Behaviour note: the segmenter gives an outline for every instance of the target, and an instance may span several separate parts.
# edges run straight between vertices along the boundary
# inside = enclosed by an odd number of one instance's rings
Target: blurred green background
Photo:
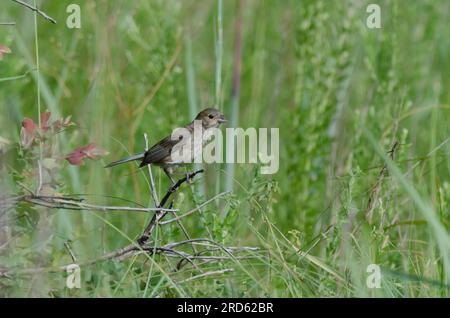
[[[53,118],[71,115],[77,126],[58,135],[58,152],[63,155],[92,141],[110,152],[108,156],[76,168],[59,159],[59,192],[69,195],[82,194],[91,203],[115,205],[128,204],[118,197],[148,206],[152,205],[146,174],[132,164],[108,170],[103,168],[106,163],[144,149],[143,133],[148,133],[151,144],[170,133],[172,128],[188,123],[201,108],[216,105],[232,120],[230,126],[280,128],[280,169],[275,175],[260,175],[257,165],[239,164],[233,169],[219,164],[206,166],[206,173],[191,186],[184,186],[175,201],[175,207],[185,212],[220,192],[232,188],[232,193],[203,208],[201,212],[182,221],[191,237],[208,237],[228,246],[256,246],[262,249],[249,260],[232,260],[203,264],[200,270],[188,265],[178,272],[163,256],[154,257],[154,262],[142,255],[122,262],[108,261],[81,268],[82,289],[65,288],[65,273],[48,273],[0,279],[1,296],[88,297],[245,297],[256,296],[289,297],[432,297],[448,297],[450,292],[449,141],[450,28],[448,22],[450,3],[444,0],[399,1],[277,1],[273,0],[173,1],[81,1],[37,1],[39,7],[59,22],[55,25],[38,16],[39,77],[36,69],[36,53],[34,13],[10,1],[1,1],[0,22],[16,21],[16,26],[0,26],[0,43],[12,49],[0,63],[0,104],[0,136],[10,141],[11,150],[2,155],[0,190],[4,193],[23,193],[17,183],[23,164],[17,144],[23,117],[37,118],[37,83],[39,78],[42,111],[51,111]],[[148,220],[147,216],[123,212],[111,213],[67,211],[23,206],[3,213],[0,268],[27,268],[55,266],[72,262],[64,244],[68,239],[78,260],[91,260],[138,237]],[[242,41],[239,100],[232,99],[236,37],[241,31]],[[81,6],[81,29],[66,28],[66,7],[73,2]],[[382,29],[369,29],[366,25],[368,3],[380,4]],[[175,222],[161,230],[156,240],[166,243],[185,239]],[[367,288],[368,264],[377,264],[382,268],[381,288]],[[162,172],[154,170],[157,188],[162,196],[169,184]],[[394,144],[398,143],[392,162],[388,152]],[[25,179],[33,187],[37,181],[29,176]],[[15,80],[5,78],[27,74]]]

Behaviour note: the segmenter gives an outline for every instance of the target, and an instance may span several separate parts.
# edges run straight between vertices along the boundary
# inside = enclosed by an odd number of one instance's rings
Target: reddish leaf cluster
[[[41,117],[41,123],[40,127],[36,124],[35,124],[33,120],[29,118],[24,118],[22,122],[22,126],[20,134],[21,139],[21,143],[24,148],[29,148],[40,132],[46,132],[49,127],[48,123],[50,116],[50,112],[46,112],[41,114],[40,119]]]
[[[42,141],[42,138],[47,132],[56,133],[73,124],[70,116],[65,118],[60,118],[50,123],[51,112],[41,113],[40,121],[40,125],[36,124],[31,118],[24,118],[22,122],[22,126],[20,134],[22,147],[26,149],[33,145],[36,140]],[[94,143],[90,143],[89,145],[77,148],[68,155],[64,157],[71,165],[82,165],[85,158],[95,160],[102,156],[106,155],[107,151],[98,147]]]
[[[73,125],[71,121],[71,117],[63,118],[57,120],[51,123],[49,121],[51,116],[51,112],[46,112],[41,114],[40,119],[40,126],[35,123],[32,119],[28,118],[24,118],[22,122],[22,128],[20,134],[21,139],[21,143],[24,148],[29,148],[37,138],[41,136],[48,131],[51,130],[54,132],[58,132],[67,127]]]
[[[83,163],[83,159],[87,158],[93,160],[100,159],[98,158],[105,155],[109,153],[105,150],[96,146],[94,143],[92,143],[86,146],[77,148],[71,153],[64,158],[72,165],[82,165]]]

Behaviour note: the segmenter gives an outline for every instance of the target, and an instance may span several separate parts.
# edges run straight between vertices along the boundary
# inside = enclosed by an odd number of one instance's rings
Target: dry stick
[[[169,256],[174,257],[180,257],[191,263],[194,260],[201,260],[214,261],[229,260],[230,257],[222,256],[210,256],[192,255],[181,251],[177,251],[169,247],[170,244],[162,247],[143,247],[136,244],[132,244],[106,254],[96,259],[78,263],[80,267],[89,266],[106,260],[115,259],[122,260],[136,254],[130,252],[137,252],[139,253],[143,251],[152,255],[159,253],[165,253]],[[11,278],[12,275],[24,274],[28,274],[60,272],[66,271],[68,266],[72,264],[62,265],[63,266],[33,268],[10,270],[12,269],[0,269],[0,277]],[[231,255],[232,259],[250,259],[255,257],[247,256],[237,256]],[[231,254],[227,250],[226,254]],[[223,247],[225,250],[230,248]],[[219,245],[218,243],[212,242],[215,244]],[[187,243],[185,240],[183,243]],[[197,265],[193,266],[197,268]]]
[[[153,177],[151,168],[151,164],[149,163],[147,166],[149,178],[149,181],[150,189],[154,205],[154,206],[156,209],[159,205],[159,201],[158,196],[156,192],[156,188]],[[146,153],[149,149],[149,144],[148,137],[147,133],[144,133],[145,147],[145,151]]]
[[[183,225],[181,221],[180,220],[176,220],[177,224],[180,228],[187,240],[191,239],[191,238],[186,229]],[[191,246],[192,249],[194,254],[197,253],[197,252],[194,245]]]
[[[163,251],[166,252],[171,253],[181,257],[183,261],[184,260],[185,260],[191,264],[194,268],[203,272],[191,259],[187,257],[181,252],[164,248],[161,248],[165,250]],[[178,266],[177,265],[177,270],[181,269]],[[165,254],[166,258],[169,256]],[[167,258],[169,265],[170,263]]]
[[[250,256],[235,256],[233,255],[232,257],[226,256],[209,256],[195,255],[191,255],[187,253],[176,251],[178,253],[175,255],[171,250],[170,253],[167,249],[162,251],[167,252],[168,257],[173,256],[173,257],[178,256],[180,256],[177,254],[182,254],[184,258],[192,260],[200,260],[217,261],[221,261],[233,259],[236,260],[240,260],[253,259],[256,257]],[[149,248],[145,250],[150,250],[153,248]]]
[[[197,174],[203,173],[203,169],[191,173],[181,179],[167,191],[161,202],[157,208],[149,208],[109,207],[92,205],[83,203],[78,200],[70,200],[66,198],[54,197],[37,197],[33,195],[25,195],[6,199],[12,199],[16,202],[27,200],[31,200],[31,203],[45,205],[52,208],[77,209],[99,208],[104,209],[117,210],[126,208],[131,211],[157,211],[137,242],[105,254],[98,258],[77,264],[80,266],[88,266],[103,261],[114,259],[122,260],[136,254],[130,252],[140,252],[144,251],[152,255],[158,253],[167,253],[167,256],[181,257],[198,268],[197,264],[193,264],[193,260],[214,261],[227,260],[232,259],[236,260],[254,258],[250,256],[237,257],[233,255],[233,251],[251,251],[258,250],[258,248],[246,247],[225,247],[214,241],[207,239],[189,239],[184,241],[167,244],[165,247],[145,247],[143,246],[148,240],[158,222],[169,212],[178,210],[171,209],[172,203],[168,209],[162,207],[168,202],[171,195],[177,191],[183,183],[190,179],[194,178]],[[229,257],[217,256],[209,256],[193,255],[183,252],[174,250],[173,247],[185,244],[198,244],[202,242],[206,242],[218,248],[216,249],[205,250],[201,253],[212,252],[216,250],[223,250]],[[0,277],[9,277],[15,274],[32,274],[44,272],[57,272],[66,271],[68,265],[53,267],[46,267],[18,270],[0,269]],[[69,249],[72,259],[75,260],[74,256]],[[39,199],[43,202],[37,201],[32,199]],[[214,198],[207,202],[215,201]],[[55,200],[60,202],[55,204]],[[199,207],[207,204],[206,202]],[[69,204],[73,206],[66,206]]]
[[[253,251],[257,251],[261,249],[258,247],[245,247],[247,246],[239,247],[225,247],[214,241],[210,239],[206,238],[195,238],[197,239],[193,239],[182,241],[171,243],[165,245],[166,248],[174,248],[174,247],[186,244],[194,244],[205,243],[203,242],[209,243],[209,246],[213,246],[218,247],[221,249],[232,250]]]
[[[109,206],[95,205],[81,202],[77,200],[72,200],[61,197],[36,196],[32,195],[26,195],[18,198],[16,203],[22,201],[27,202],[46,207],[53,208],[72,210],[102,211],[125,211],[146,213],[151,212],[158,212],[162,211],[167,212],[176,212],[179,211],[175,209],[159,208],[142,208],[138,207],[118,206]]]
[[[44,12],[37,8],[27,3],[20,0],[11,0],[21,5],[26,7],[31,10],[37,13],[42,16],[49,21],[54,24],[56,24],[56,20],[51,17]]]
[[[139,245],[141,246],[147,242],[156,225],[158,224],[160,220],[166,216],[167,212],[161,210],[161,211],[155,213],[155,214],[147,226],[142,235],[138,240]],[[205,171],[202,169],[189,174],[185,177],[179,180],[172,186],[169,189],[159,204],[159,208],[163,208],[169,199],[171,195],[177,191],[181,185],[189,179],[191,179],[200,173],[202,173]]]
[[[254,251],[259,250],[259,248],[253,247],[225,247],[207,238],[200,238],[198,239],[194,239],[171,243],[168,244],[162,247],[157,247],[153,246],[147,247],[140,246],[135,243],[105,254],[102,256],[93,260],[78,263],[79,267],[92,265],[96,263],[112,259],[117,259],[120,261],[137,254],[131,252],[141,253],[143,251],[152,255],[159,253],[164,253],[172,257],[180,257],[190,263],[197,269],[199,265],[193,264],[193,260],[211,261],[231,260],[229,259],[241,260],[255,258],[251,256],[234,256],[232,251]],[[202,242],[207,242],[214,246],[218,247],[218,250],[222,250],[230,256],[220,256],[210,255],[206,256],[198,255],[193,255],[180,251],[173,250],[174,247],[186,244],[191,244],[200,243]],[[24,274],[33,274],[47,272],[49,273],[66,271],[67,267],[72,264],[62,265],[63,266],[49,267],[31,268],[19,270],[5,269],[0,269],[0,277],[4,277],[9,278],[13,275]],[[216,251],[217,249],[203,250],[202,253]],[[68,247],[68,249],[70,254],[76,264],[76,259]]]
[[[152,196],[154,203],[155,208],[159,206],[158,198],[154,181],[152,174],[151,168],[151,164],[146,165],[148,169],[148,173],[150,181],[150,188]],[[145,151],[147,152],[149,148],[149,145],[147,133],[144,133],[145,145]]]
[[[77,260],[67,240],[66,242],[65,240],[64,245],[66,248],[68,252],[74,263],[77,263]]]
[[[204,202],[195,208],[181,215],[175,217],[171,219],[161,222],[160,221],[160,225],[163,225],[177,221],[198,211],[202,209],[201,208],[221,197],[230,193],[231,193],[231,191],[227,191],[218,194],[215,196]]]
[[[174,247],[186,244],[193,246],[197,244],[205,246],[212,246],[215,248],[204,250],[194,255],[190,255],[186,253],[184,258],[178,262],[177,268],[180,269],[183,265],[183,260],[197,259],[207,261],[216,261],[233,259],[250,259],[254,257],[248,256],[249,257],[241,256],[238,257],[233,255],[233,252],[256,251],[261,250],[257,247],[226,247],[214,241],[207,238],[199,238],[195,239],[166,244],[165,248],[171,249]],[[216,256],[203,256],[200,254],[217,251],[217,250],[221,250],[226,252],[230,257]]]
[[[14,26],[17,24],[14,22],[0,22],[0,26]]]
[[[41,157],[38,161],[38,186],[36,191],[36,195],[39,195],[42,189],[43,183],[42,161],[42,159]]]
[[[210,261],[214,261],[234,259],[250,259],[254,257],[250,256],[234,256],[232,252],[257,251],[261,249],[254,247],[226,247],[212,240],[205,238],[200,238],[198,239],[189,240],[178,242],[172,243],[165,246],[167,248],[174,248],[172,247],[185,244],[189,244],[193,246],[197,245],[208,246],[208,247],[213,246],[213,248],[206,249],[194,254],[195,255],[190,256],[187,254],[185,255],[185,259],[181,259],[178,263],[177,268],[181,269],[184,260],[189,258]],[[218,256],[202,256],[202,254],[209,253],[222,250],[226,252],[229,256],[228,257]]]

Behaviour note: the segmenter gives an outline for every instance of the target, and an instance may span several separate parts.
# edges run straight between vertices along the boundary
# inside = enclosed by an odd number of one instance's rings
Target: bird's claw
[[[194,182],[194,178],[191,177],[191,173],[189,172],[187,173],[186,174],[186,182],[189,184],[193,184]]]

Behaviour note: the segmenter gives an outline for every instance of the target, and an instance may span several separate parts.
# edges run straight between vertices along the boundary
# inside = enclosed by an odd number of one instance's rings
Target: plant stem
[[[35,55],[36,61],[37,83],[37,96],[38,118],[38,123],[39,127],[42,127],[41,118],[41,103],[40,80],[40,72],[39,55],[38,32],[38,26],[37,21],[38,11],[34,11],[34,16],[35,38]],[[42,168],[41,164],[43,156],[43,144],[40,140],[39,149],[38,169],[39,179],[36,194],[39,194],[41,190],[43,181],[42,178]],[[36,8],[36,0],[34,0],[34,5]]]

